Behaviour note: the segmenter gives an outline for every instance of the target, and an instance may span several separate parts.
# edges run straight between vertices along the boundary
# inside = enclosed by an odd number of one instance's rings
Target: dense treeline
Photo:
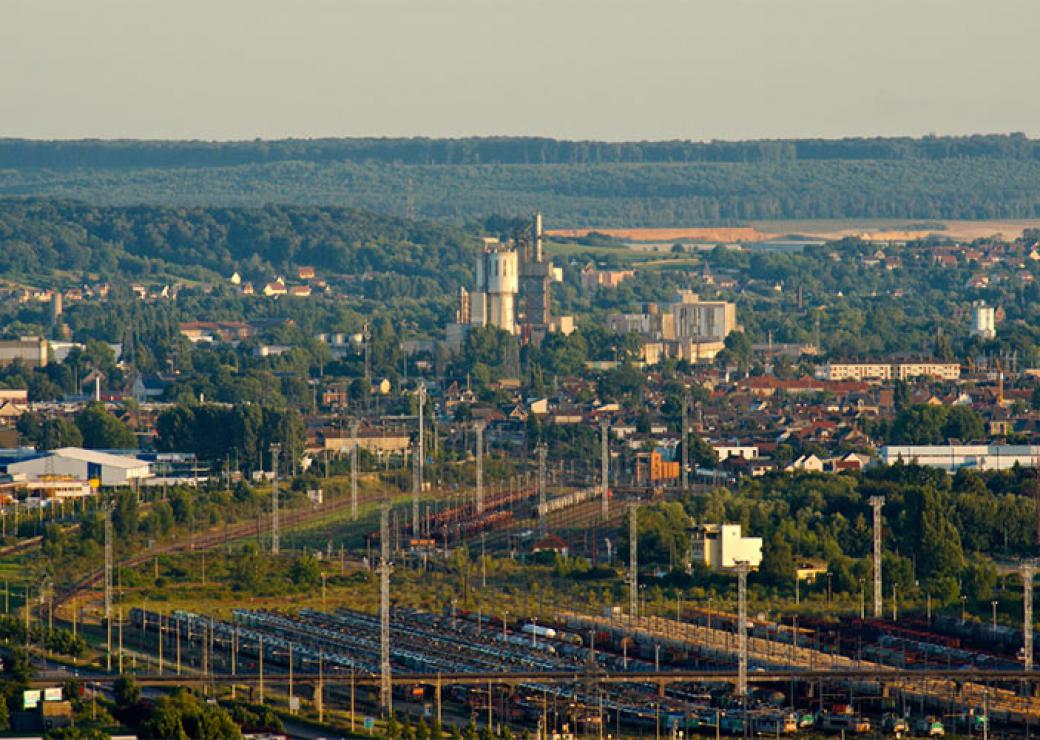
[[[7,142],[0,142],[0,192],[10,195],[43,195],[83,199],[98,205],[150,203],[183,206],[261,206],[269,203],[342,206],[466,223],[496,214],[519,215],[542,209],[551,226],[661,226],[746,223],[751,220],[832,218],[971,219],[1036,217],[1040,212],[1040,159],[1036,142],[1019,136],[995,137],[710,143],[673,142],[622,144],[521,139],[445,141],[402,140],[392,141],[260,142],[236,144],[203,144],[171,142]],[[27,146],[37,154],[14,154]]]
[[[312,265],[324,271],[350,275],[385,273],[394,278],[428,283],[450,290],[466,281],[473,246],[460,230],[432,223],[397,219],[349,208],[272,206],[257,209],[239,208],[96,207],[76,202],[40,199],[16,200],[0,200],[0,274],[11,275],[53,270],[121,275],[131,280],[144,279],[177,265],[182,270],[204,268],[226,275],[237,269],[251,276],[271,275],[271,271],[288,272],[292,265]]]
[[[648,141],[632,142],[572,141],[535,137],[483,137],[458,139],[404,138],[337,138],[211,142],[203,141],[74,140],[44,141],[17,139],[0,139],[0,167],[23,168],[128,167],[209,167],[285,161],[331,162],[341,161],[404,164],[561,164],[645,162],[747,162],[822,159],[882,160],[959,158],[1040,159],[1040,143],[1021,134],[913,138],[908,137],[729,141]]]

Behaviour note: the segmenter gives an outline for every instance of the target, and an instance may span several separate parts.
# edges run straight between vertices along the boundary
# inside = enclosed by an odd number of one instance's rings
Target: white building
[[[823,472],[824,468],[824,464],[823,460],[814,454],[810,454],[800,456],[784,467],[785,472]]]
[[[38,457],[7,464],[7,473],[12,474],[23,473],[30,479],[39,479],[43,476],[58,476],[83,481],[97,480],[99,485],[105,487],[130,485],[151,475],[150,464],[132,457],[119,456],[96,451],[70,447],[57,449],[44,453]]]
[[[823,379],[830,381],[900,380],[907,380],[923,376],[946,380],[956,380],[960,377],[961,369],[959,363],[953,362],[921,361],[923,362],[900,362],[896,363],[878,362],[846,363],[827,362],[823,370]]]
[[[996,312],[995,307],[987,305],[984,301],[976,301],[973,305],[972,335],[987,339],[991,339],[996,336],[995,325],[995,316]]]
[[[687,290],[679,290],[670,308],[674,319],[675,340],[714,341],[721,342],[732,332],[738,329],[735,304],[724,301],[705,301],[700,299],[697,294]]]
[[[746,460],[756,460],[760,457],[758,448],[752,445],[741,446],[739,445],[712,445],[712,448],[715,452],[720,463],[730,458],[738,458]]]
[[[762,539],[757,537],[743,537],[741,524],[707,524],[695,527],[691,531],[691,559],[693,563],[700,563],[716,572],[733,568],[738,562],[745,562],[754,569],[758,568],[762,559]]]
[[[985,471],[1010,469],[1017,464],[1021,467],[1036,467],[1036,458],[1040,456],[1040,445],[890,445],[881,448],[881,461],[888,466],[896,463],[913,464],[941,469],[951,473],[963,468]]]

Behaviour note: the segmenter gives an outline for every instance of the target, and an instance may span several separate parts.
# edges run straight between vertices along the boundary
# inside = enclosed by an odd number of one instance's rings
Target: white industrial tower
[[[279,509],[278,480],[278,458],[281,447],[279,443],[272,443],[269,448],[271,453],[273,478],[272,479],[272,521],[271,519],[272,532],[271,553],[275,555],[280,553]]]
[[[478,326],[493,326],[513,334],[517,332],[516,300],[519,289],[519,260],[517,252],[510,246],[501,244],[497,239],[485,239],[483,247],[477,258],[475,291],[470,295],[470,324]]]
[[[882,509],[885,499],[881,496],[872,496],[869,501],[873,509],[873,609],[875,618],[882,618],[882,612]]]

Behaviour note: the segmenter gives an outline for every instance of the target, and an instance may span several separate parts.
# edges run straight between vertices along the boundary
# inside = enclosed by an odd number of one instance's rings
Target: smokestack
[[[52,317],[52,325],[57,326],[60,322],[63,312],[63,298],[61,292],[57,290],[54,290],[51,301]]]
[[[101,390],[100,375],[95,375],[94,392],[94,400],[100,403],[101,397]]]
[[[533,217],[532,226],[532,232],[534,259],[537,264],[543,262],[542,239],[543,232],[542,221],[542,213],[536,212]]]

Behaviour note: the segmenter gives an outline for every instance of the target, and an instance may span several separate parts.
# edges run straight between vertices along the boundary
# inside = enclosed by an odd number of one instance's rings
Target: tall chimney
[[[542,216],[541,212],[536,212],[533,217],[532,228],[532,233],[534,258],[534,262],[539,263],[543,262],[542,239],[543,232],[542,223]]]

